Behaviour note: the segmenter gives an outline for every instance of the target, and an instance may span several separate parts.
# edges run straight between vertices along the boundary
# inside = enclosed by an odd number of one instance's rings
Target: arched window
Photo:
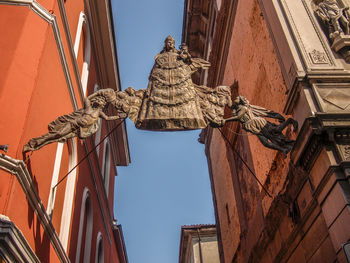
[[[82,12],[81,11],[79,18],[75,40],[74,44],[74,48],[75,56],[78,57],[80,43],[83,33],[84,45],[84,49],[83,58],[84,60],[81,75],[81,80],[84,97],[86,95],[89,72],[89,69],[91,57],[91,39],[90,30],[86,15]]]
[[[96,249],[95,263],[103,263],[104,261],[104,256],[103,241],[103,237],[100,231],[97,236]]]
[[[90,191],[86,187],[83,192],[81,210],[80,214],[80,218],[78,234],[78,239],[75,263],[83,262],[82,263],[86,262],[90,262],[91,246],[92,237],[93,215],[93,210]]]
[[[102,165],[102,175],[103,181],[107,196],[108,196],[109,189],[110,173],[110,168],[111,164],[110,157],[110,147],[109,142],[107,137],[104,143],[104,151]]]

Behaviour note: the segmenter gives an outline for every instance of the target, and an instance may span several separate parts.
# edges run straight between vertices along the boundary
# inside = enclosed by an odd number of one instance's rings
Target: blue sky
[[[129,263],[178,263],[179,245],[181,226],[193,224],[206,224],[215,222],[207,163],[204,151],[204,146],[197,141],[200,131],[170,132],[154,132],[137,130],[131,121],[127,120],[128,136],[132,163],[127,167],[118,167],[118,174],[116,178],[115,217],[123,227]],[[147,87],[148,77],[154,62],[155,55],[160,52],[163,46],[164,39],[170,34],[175,38],[177,47],[181,42],[184,1],[180,0],[112,0],[121,81],[123,90],[129,86],[139,89]]]

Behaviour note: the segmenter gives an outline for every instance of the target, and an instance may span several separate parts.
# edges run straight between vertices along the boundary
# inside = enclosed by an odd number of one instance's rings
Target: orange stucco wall
[[[45,208],[47,207],[57,147],[57,143],[50,144],[37,151],[23,155],[22,150],[23,146],[30,138],[37,137],[47,132],[47,125],[61,115],[70,113],[74,110],[62,64],[52,26],[27,7],[21,6],[0,5],[0,54],[1,58],[0,69],[2,73],[0,77],[0,114],[1,144],[9,144],[9,150],[7,155],[15,159],[24,160],[33,180],[33,186]],[[76,169],[77,175],[77,182],[74,195],[72,223],[67,253],[74,262],[80,216],[81,200],[84,189],[88,187],[92,195],[92,202],[94,223],[91,244],[91,259],[95,259],[97,232],[103,233],[105,262],[118,262],[118,256],[111,226],[113,222],[114,169],[111,165],[108,199],[100,176],[103,151],[103,143],[101,143],[99,159],[94,152]],[[29,203],[22,187],[15,176],[0,169],[0,213],[9,217],[21,231],[32,249],[42,262],[59,262],[56,252],[35,213]],[[60,34],[60,38],[78,107],[82,107],[82,101],[77,83],[81,76],[75,76],[72,57],[69,48],[70,44],[66,36],[61,15],[57,1],[49,0],[38,1],[42,6],[56,16]],[[87,12],[83,1],[66,1],[65,5],[70,33],[73,43],[75,38],[80,11]],[[54,210],[52,216],[52,223],[59,236],[67,180],[64,180],[57,188]],[[97,63],[92,43],[92,49],[87,94],[92,94],[95,84],[99,82]],[[59,174],[59,180],[65,176],[69,169],[69,147],[65,143]],[[83,35],[77,60],[79,72],[81,74],[84,57],[83,52],[85,44]],[[78,148],[77,161],[81,160],[87,155],[82,141],[78,140]],[[89,150],[94,146],[93,139],[86,139]],[[101,138],[105,136],[107,127],[103,124]],[[106,236],[109,232],[110,240]]]

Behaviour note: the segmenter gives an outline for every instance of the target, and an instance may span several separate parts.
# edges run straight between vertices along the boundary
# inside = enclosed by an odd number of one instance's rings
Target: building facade
[[[349,172],[350,92],[350,67],[348,61],[349,16],[348,9],[350,2],[346,0],[219,0],[210,1],[186,0],[185,5],[183,32],[183,42],[187,43],[192,55],[210,60],[212,66],[209,70],[198,75],[196,82],[211,87],[226,85],[231,87],[233,100],[238,94],[244,96],[253,104],[293,117],[299,123],[297,133],[288,128],[284,133],[295,141],[294,147],[286,159],[282,153],[264,147],[255,135],[245,132],[239,123],[232,122],[219,129],[209,128],[203,130],[200,139],[206,147],[215,211],[221,262],[347,262],[347,245],[350,239],[350,198]],[[227,117],[233,116],[228,108]]]
[[[219,263],[220,261],[218,250],[216,227],[215,225],[187,225],[181,227],[180,248],[179,259],[179,263]]]
[[[110,0],[88,0],[84,1],[58,0],[0,0],[0,45],[1,69],[0,84],[1,145],[9,144],[7,152],[1,150],[0,159],[0,262],[127,262],[126,253],[121,226],[116,223],[113,214],[114,180],[117,166],[129,165],[128,143],[125,125],[120,121],[102,122],[101,126],[94,136],[83,140],[72,139],[65,143],[55,143],[47,145],[38,151],[22,154],[23,145],[31,138],[39,136],[47,132],[47,125],[59,116],[70,113],[83,107],[84,98],[95,91],[104,88],[121,89],[120,85]],[[108,109],[107,115],[113,115],[113,109]]]

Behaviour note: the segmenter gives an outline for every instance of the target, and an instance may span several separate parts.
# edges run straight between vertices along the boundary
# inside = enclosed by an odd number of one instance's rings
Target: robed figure
[[[200,68],[207,69],[211,64],[203,59],[195,58],[191,58],[186,45],[182,45],[180,51],[175,48],[175,40],[169,35],[165,40],[164,48],[155,58],[155,63],[151,72],[147,89],[136,123],[136,128],[151,130],[181,130],[205,128],[207,125],[202,113],[199,101],[191,76],[195,72]]]

